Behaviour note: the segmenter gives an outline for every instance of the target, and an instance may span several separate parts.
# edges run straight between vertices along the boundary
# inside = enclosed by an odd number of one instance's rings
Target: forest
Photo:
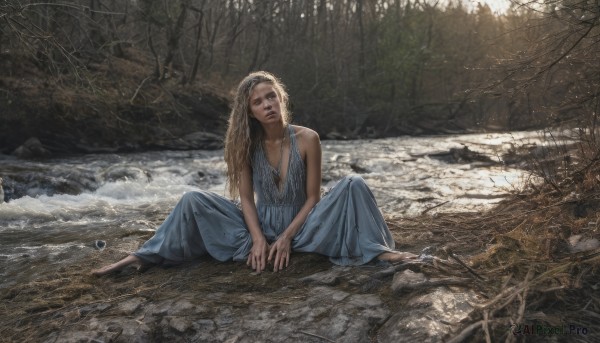
[[[325,138],[381,137],[398,135],[536,129],[565,124],[575,128],[595,124],[599,98],[598,9],[596,2],[574,1],[513,2],[505,13],[493,13],[487,4],[456,1],[445,2],[426,0],[191,0],[161,1],[141,0],[31,1],[11,0],[0,3],[0,145],[5,153],[34,136],[56,151],[71,151],[85,145],[129,149],[150,148],[163,141],[197,131],[222,134],[231,91],[242,76],[253,70],[268,70],[279,76],[289,88],[294,121],[314,128]]]

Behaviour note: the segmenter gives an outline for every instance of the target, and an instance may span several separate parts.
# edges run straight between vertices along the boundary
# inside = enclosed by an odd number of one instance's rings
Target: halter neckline
[[[305,200],[305,166],[298,149],[294,128],[290,125],[287,125],[290,149],[287,165],[287,171],[285,177],[281,179],[278,185],[273,178],[273,172],[275,169],[269,162],[263,144],[259,144],[253,156],[252,164],[254,189],[257,194],[257,203],[261,203],[275,205],[296,204]]]

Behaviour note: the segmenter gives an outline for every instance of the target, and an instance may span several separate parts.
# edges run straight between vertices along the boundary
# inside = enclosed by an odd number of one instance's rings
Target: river
[[[185,191],[203,189],[225,194],[223,151],[212,151],[160,151],[126,154],[99,154],[72,156],[39,161],[26,161],[0,155],[0,175],[4,180],[7,201],[0,205],[0,290],[73,261],[88,253],[98,239],[110,244],[116,239],[132,239],[132,250],[136,245],[140,234],[154,230]],[[383,212],[389,216],[412,216],[423,212],[456,211],[482,211],[504,198],[510,191],[520,187],[527,174],[524,170],[503,165],[502,156],[516,145],[542,146],[543,142],[534,131],[508,134],[478,134],[426,137],[405,137],[370,140],[342,141],[323,141],[323,187],[330,187],[342,176],[351,173],[359,173],[371,188]],[[447,161],[450,149],[460,150],[465,148],[488,157],[491,161]]]

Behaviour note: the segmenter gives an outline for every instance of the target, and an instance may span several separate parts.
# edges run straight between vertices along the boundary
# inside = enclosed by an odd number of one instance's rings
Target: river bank
[[[192,83],[183,83],[177,70],[159,79],[153,76],[154,57],[137,49],[124,47],[121,56],[99,56],[82,67],[76,67],[77,73],[52,73],[45,64],[30,55],[7,50],[0,53],[0,154],[13,154],[23,158],[43,158],[53,155],[92,153],[138,152],[169,149],[174,150],[217,149],[222,148],[222,138],[226,128],[232,91],[239,77],[232,81],[216,75],[205,75]],[[422,115],[416,116],[406,113],[401,125],[390,128],[385,121],[371,121],[353,129],[340,127],[335,120],[340,113],[295,113],[301,120],[297,123],[308,125],[319,133],[324,140],[369,139],[407,135],[411,136],[484,132],[500,132],[509,128],[502,125],[478,125],[468,114],[451,121]],[[509,130],[528,130],[543,127],[549,123],[535,121],[512,126]],[[310,120],[316,115],[320,116],[318,121]],[[294,115],[294,102],[291,106]]]

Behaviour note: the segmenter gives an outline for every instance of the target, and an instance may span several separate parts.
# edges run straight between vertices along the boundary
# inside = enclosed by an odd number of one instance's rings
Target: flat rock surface
[[[72,264],[58,267],[32,277],[31,281],[2,291],[3,308],[1,332],[4,341],[117,342],[186,342],[190,341],[205,342],[407,342],[415,340],[437,341],[459,328],[456,324],[472,310],[468,302],[473,301],[476,294],[460,288],[440,287],[414,293],[398,294],[392,290],[393,274],[386,271],[397,267],[382,262],[359,267],[341,267],[333,265],[325,257],[312,254],[294,254],[289,267],[278,273],[268,271],[258,274],[239,263],[221,263],[208,258],[168,268],[154,267],[142,273],[133,268],[100,278],[88,275],[91,267],[116,259],[133,246],[125,239],[121,245],[113,245],[102,251],[90,249],[88,255]],[[417,272],[405,270],[404,275],[424,275]],[[418,263],[410,265],[414,270]]]

